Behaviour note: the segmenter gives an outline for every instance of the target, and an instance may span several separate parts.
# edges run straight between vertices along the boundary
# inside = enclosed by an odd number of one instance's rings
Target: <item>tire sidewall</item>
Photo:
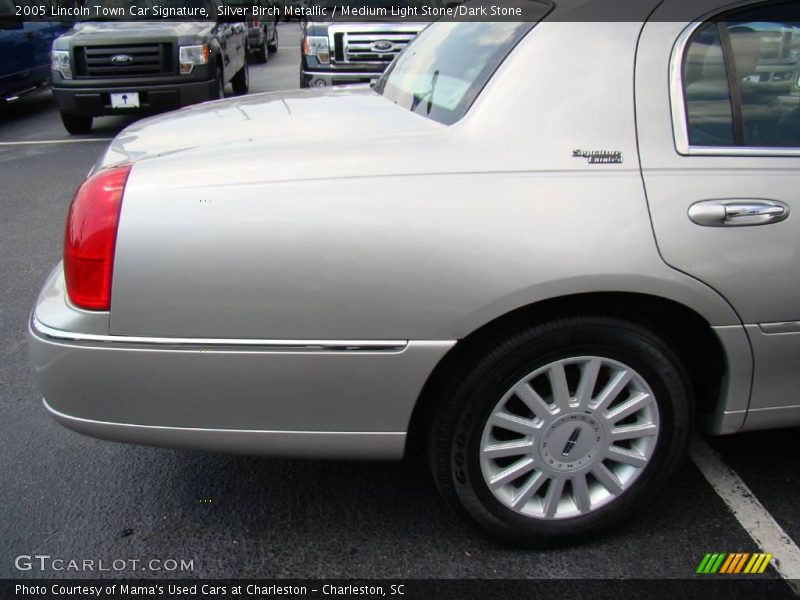
[[[532,538],[549,545],[578,541],[609,526],[652,498],[680,463],[691,427],[689,387],[679,363],[669,348],[638,329],[622,329],[617,326],[599,324],[546,331],[506,346],[496,360],[481,364],[465,381],[465,389],[474,381],[474,387],[464,394],[461,414],[457,418],[453,428],[448,460],[454,490],[469,515],[488,531],[493,531],[506,541],[527,545]],[[600,356],[618,361],[634,369],[651,386],[659,412],[659,437],[651,459],[636,481],[617,499],[585,515],[566,519],[553,520],[537,519],[520,515],[504,505],[494,496],[485,482],[480,465],[480,444],[485,423],[500,399],[512,386],[535,370],[551,362],[576,356]]]

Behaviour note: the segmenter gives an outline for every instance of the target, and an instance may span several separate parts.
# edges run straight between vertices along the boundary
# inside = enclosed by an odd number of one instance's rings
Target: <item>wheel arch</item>
[[[409,423],[406,450],[409,455],[423,450],[427,427],[441,397],[447,390],[451,374],[493,340],[524,325],[578,315],[614,317],[631,321],[655,331],[674,347],[689,373],[696,393],[698,416],[715,414],[724,399],[726,375],[729,368],[728,356],[723,344],[710,323],[694,309],[675,300],[650,294],[631,292],[590,292],[549,298],[514,309],[482,325],[459,340],[436,365],[426,381],[414,407]]]

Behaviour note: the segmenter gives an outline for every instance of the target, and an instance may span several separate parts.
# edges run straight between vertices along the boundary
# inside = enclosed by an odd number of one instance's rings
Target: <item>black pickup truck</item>
[[[75,134],[89,132],[94,116],[136,113],[150,114],[224,96],[225,85],[231,81],[234,94],[246,94],[250,85],[247,63],[247,32],[245,23],[217,23],[210,21],[183,21],[162,19],[158,21],[78,21],[74,27],[55,40],[52,53],[52,80],[53,94],[64,125],[69,132]],[[101,4],[115,0],[90,0],[87,4]]]

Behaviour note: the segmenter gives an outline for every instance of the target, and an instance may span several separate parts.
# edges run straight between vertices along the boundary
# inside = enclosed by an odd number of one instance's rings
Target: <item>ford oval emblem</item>
[[[110,60],[112,64],[120,66],[128,65],[134,62],[134,58],[132,56],[124,54],[118,54],[112,56]]]
[[[373,43],[371,47],[373,52],[377,52],[384,53],[394,51],[396,47],[394,43],[390,41],[386,40],[381,40]]]

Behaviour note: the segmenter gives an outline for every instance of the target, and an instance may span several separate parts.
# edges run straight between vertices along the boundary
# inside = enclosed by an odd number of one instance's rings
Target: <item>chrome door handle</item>
[[[749,226],[762,225],[780,222],[788,218],[789,214],[789,207],[784,203],[772,200],[752,199],[725,199],[721,200],[710,200],[698,202],[689,207],[688,214],[690,220],[699,225],[716,227],[727,226]]]

